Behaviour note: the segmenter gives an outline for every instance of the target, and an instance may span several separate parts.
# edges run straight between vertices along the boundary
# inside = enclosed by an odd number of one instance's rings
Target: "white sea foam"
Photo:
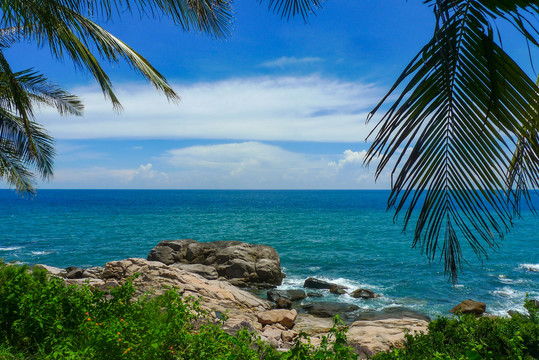
[[[38,256],[41,255],[47,255],[53,253],[50,251],[32,251],[31,253],[34,255]]]
[[[529,271],[535,272],[539,272],[539,264],[532,264],[529,263],[525,264],[520,264],[519,267],[521,269],[525,269]]]
[[[21,246],[14,246],[10,247],[0,247],[0,251],[5,251],[5,252],[9,251],[13,251],[18,250],[22,248]]]

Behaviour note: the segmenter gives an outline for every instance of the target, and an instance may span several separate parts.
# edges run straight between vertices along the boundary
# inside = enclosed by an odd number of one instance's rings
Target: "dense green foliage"
[[[0,359],[191,359],[353,359],[358,358],[346,344],[344,328],[335,325],[329,338],[325,338],[320,349],[298,341],[293,349],[285,353],[280,353],[246,330],[240,330],[234,335],[227,334],[221,327],[222,323],[214,323],[206,312],[202,310],[196,300],[184,301],[178,291],[171,289],[161,296],[134,298],[134,287],[130,281],[108,292],[91,289],[87,286],[67,286],[61,279],[49,278],[45,271],[38,269],[31,271],[26,267],[1,265],[0,270]]]
[[[216,322],[203,310],[195,299],[185,300],[178,291],[171,289],[159,296],[134,298],[135,289],[130,281],[119,287],[103,291],[84,286],[66,285],[61,279],[50,278],[44,270],[25,267],[0,265],[0,359],[201,359],[266,359],[270,360],[317,359],[358,359],[346,342],[346,328],[339,325],[338,319],[330,334],[317,349],[308,343],[305,334],[301,334],[294,347],[289,352],[278,352],[249,331],[240,329],[234,336],[227,333],[222,329],[223,320]],[[407,335],[404,347],[376,355],[373,360],[403,359],[539,359],[539,311],[532,302],[526,302],[529,315],[516,314],[509,318],[479,318],[464,316],[454,319],[440,318],[430,323],[428,334]]]
[[[532,302],[526,302],[525,306],[530,315],[525,315],[517,313],[508,318],[504,317],[494,318],[483,317],[477,318],[472,315],[466,315],[454,319],[440,318],[430,323],[428,329],[428,334],[407,335],[404,348],[394,350],[390,352],[376,355],[373,360],[422,359],[438,359],[442,360],[459,359],[477,360],[482,359],[539,359],[539,317],[538,310]]]

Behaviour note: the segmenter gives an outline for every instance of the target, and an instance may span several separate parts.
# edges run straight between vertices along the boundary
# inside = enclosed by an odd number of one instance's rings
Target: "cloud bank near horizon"
[[[188,85],[175,84],[182,101],[178,104],[168,103],[164,97],[149,86],[138,84],[120,84],[116,90],[124,108],[119,114],[113,113],[111,103],[104,100],[100,91],[94,87],[72,89],[84,101],[86,109],[84,117],[76,118],[59,117],[53,110],[44,109],[37,119],[56,139],[134,139],[216,139],[258,141],[364,142],[373,126],[365,123],[368,113],[382,96],[383,90],[375,85],[356,82],[348,82],[324,78],[318,75],[302,77],[260,77],[233,79],[211,82],[201,82]]]

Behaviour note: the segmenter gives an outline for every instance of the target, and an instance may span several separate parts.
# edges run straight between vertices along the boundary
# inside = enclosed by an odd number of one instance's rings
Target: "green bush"
[[[134,298],[135,290],[131,281],[105,292],[85,286],[66,285],[61,279],[50,278],[43,269],[31,269],[25,266],[6,266],[0,263],[0,359],[16,360],[29,358],[36,359],[187,359],[191,360],[224,359],[284,359],[288,360],[303,359],[358,359],[347,345],[345,335],[346,329],[336,323],[329,336],[323,339],[322,346],[316,348],[298,340],[292,351],[280,353],[246,330],[241,330],[232,336],[223,331],[220,323],[214,323],[196,300],[185,301],[179,292],[173,289],[166,291],[163,295],[151,298]]]
[[[526,301],[525,306],[530,315],[516,314],[511,317],[503,317],[495,318],[481,317],[477,318],[471,315],[464,315],[453,319],[441,318],[433,321],[428,325],[428,334],[407,335],[404,347],[374,356],[373,360],[400,359],[468,359],[472,360],[487,359],[539,359],[539,323],[538,310],[532,302]]]

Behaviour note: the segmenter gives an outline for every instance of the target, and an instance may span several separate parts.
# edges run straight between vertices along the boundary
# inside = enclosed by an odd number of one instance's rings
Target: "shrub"
[[[465,315],[452,319],[442,317],[430,323],[427,334],[407,335],[404,347],[374,356],[374,360],[397,359],[467,359],[475,360],[484,359],[539,359],[539,319],[535,305],[531,301],[526,301],[525,306],[530,315],[516,314],[511,317],[490,318],[486,317],[477,318],[471,315]]]

